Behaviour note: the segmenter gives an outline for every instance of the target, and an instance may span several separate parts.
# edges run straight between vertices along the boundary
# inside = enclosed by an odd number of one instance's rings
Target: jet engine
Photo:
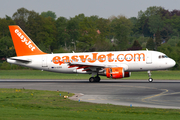
[[[105,68],[105,73],[108,79],[109,78],[118,79],[119,78],[130,77],[131,76],[131,72],[124,72],[124,71],[123,67],[114,67],[112,68]]]

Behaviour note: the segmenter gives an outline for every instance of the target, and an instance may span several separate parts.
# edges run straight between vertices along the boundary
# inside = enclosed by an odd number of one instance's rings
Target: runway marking
[[[159,89],[161,90],[165,90],[165,91],[159,94],[154,95],[152,96],[146,97],[140,100],[143,102],[148,102],[145,100],[149,99],[160,96],[163,96],[165,92],[166,93],[169,91],[166,89]]]
[[[122,85],[112,85],[110,86],[115,86],[128,87],[135,88],[139,88],[144,89],[142,88],[151,89],[156,89],[158,88],[150,87],[138,86],[134,86]]]
[[[175,92],[173,93],[168,93],[163,95],[171,95],[180,94],[180,92]]]
[[[149,97],[144,98],[140,101],[148,103],[154,103],[159,104],[161,103],[156,103],[160,100],[155,100],[147,101],[145,100],[149,99],[160,96],[171,95],[180,94],[180,92],[168,93],[168,90],[166,89],[162,89],[160,90],[165,90],[165,91],[159,94],[154,95]],[[161,102],[174,101],[172,100],[161,100]],[[180,100],[175,100],[178,101]]]
[[[160,96],[174,94],[180,94],[180,92],[175,93],[168,93],[169,91],[168,89],[160,89],[153,87],[148,87],[140,86],[136,86],[122,85],[110,85],[113,86],[119,86],[127,88],[126,87],[132,88],[147,89],[151,89],[164,91],[165,92],[161,92],[161,93],[146,97],[140,100],[143,102],[148,103],[154,103],[158,104],[158,103],[150,101],[146,101],[149,99]],[[108,99],[85,99],[88,100],[110,100]],[[122,100],[120,99],[115,99],[118,100]],[[111,100],[116,100],[114,99],[113,99]],[[166,94],[167,92],[168,94]],[[156,101],[158,101],[157,99]]]
[[[150,99],[161,96],[170,95],[180,94],[180,92],[167,93],[170,91],[167,89],[160,89],[152,87],[137,86],[133,86],[123,85],[119,85],[117,86],[126,87],[138,88],[143,89],[144,88],[149,89],[160,90],[164,92],[161,92],[161,93],[146,97],[141,99],[142,102],[147,103],[160,104],[162,103],[158,103],[158,101],[165,102],[169,100],[147,100]],[[108,99],[82,99],[85,100],[92,101],[99,100],[103,101],[110,100]],[[118,100],[122,100],[120,99],[111,99],[116,101]],[[170,100],[168,101],[172,101],[172,102],[174,101]],[[127,100],[130,101],[132,100]],[[176,101],[177,103],[177,100]]]
[[[111,85],[114,86],[129,87],[133,88],[146,89],[162,90],[165,92],[161,92],[161,93],[146,97],[140,100],[145,103],[161,104],[156,102],[159,101],[159,100],[154,101],[156,100],[147,101],[148,99],[152,99],[152,98],[160,96],[171,95],[180,94],[180,92],[171,93],[167,93],[170,91],[167,89],[160,89],[152,87],[137,86],[133,86],[123,85]]]

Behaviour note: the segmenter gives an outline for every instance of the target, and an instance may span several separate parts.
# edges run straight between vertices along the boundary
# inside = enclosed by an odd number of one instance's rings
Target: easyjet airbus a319
[[[89,74],[93,75],[89,78],[89,82],[100,82],[100,76],[105,76],[108,78],[117,79],[126,77],[130,77],[132,71],[148,71],[149,75],[149,82],[153,81],[150,71],[155,70],[160,70],[167,69],[172,67],[176,64],[174,60],[168,57],[163,53],[155,51],[142,50],[140,51],[119,51],[101,52],[97,52],[69,53],[49,54],[42,52],[28,36],[24,32],[18,25],[9,26],[10,31],[14,45],[16,51],[17,57],[11,57],[7,59],[7,62],[36,69],[54,72],[65,73],[76,73]]]

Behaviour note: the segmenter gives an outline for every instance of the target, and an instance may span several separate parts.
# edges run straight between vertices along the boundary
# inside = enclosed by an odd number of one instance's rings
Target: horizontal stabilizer
[[[26,59],[15,57],[10,57],[12,58],[8,58],[7,59],[8,62],[8,59],[10,60],[14,60],[18,62],[27,63],[31,62],[31,60],[30,59]]]

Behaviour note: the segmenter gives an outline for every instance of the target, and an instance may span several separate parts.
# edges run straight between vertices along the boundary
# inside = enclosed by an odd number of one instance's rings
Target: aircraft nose
[[[170,64],[172,67],[175,66],[176,62],[172,59],[171,58]]]

